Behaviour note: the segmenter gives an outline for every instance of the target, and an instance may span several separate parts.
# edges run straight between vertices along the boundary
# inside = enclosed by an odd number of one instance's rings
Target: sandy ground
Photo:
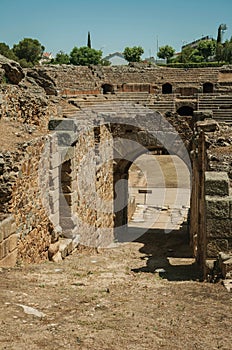
[[[0,350],[79,349],[87,350],[133,349],[208,350],[220,349],[231,350],[232,335],[231,330],[232,323],[231,294],[227,292],[221,284],[212,284],[198,281],[198,272],[188,248],[186,235],[178,231],[165,236],[162,230],[151,230],[135,242],[118,244],[114,248],[98,251],[87,249],[80,249],[60,263],[48,263],[0,270]],[[21,304],[43,313],[43,315],[26,314]]]

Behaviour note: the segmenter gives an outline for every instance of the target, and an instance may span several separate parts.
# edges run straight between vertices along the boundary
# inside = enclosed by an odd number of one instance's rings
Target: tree
[[[223,54],[223,58],[225,61],[226,62],[231,64],[232,62],[232,37],[229,42],[229,40],[226,40],[225,44],[224,42]]]
[[[220,61],[223,61],[224,57],[224,48],[223,44],[219,43],[218,42],[216,46],[215,57],[219,64]]]
[[[0,54],[8,58],[13,60],[17,60],[17,58],[14,53],[7,44],[6,44],[2,42],[0,44]]]
[[[167,59],[167,63],[169,63],[170,59],[172,58],[175,52],[175,49],[168,45],[164,46],[159,48],[159,53],[158,51],[157,56],[160,58]]]
[[[216,41],[214,40],[203,40],[201,41],[200,41],[197,47],[198,50],[200,54],[201,55],[203,56],[205,61],[208,61],[208,58],[211,56],[215,55],[216,49]]]
[[[70,64],[70,59],[69,55],[63,52],[64,51],[59,51],[56,55],[55,59],[54,59],[50,62],[53,64]]]
[[[129,62],[140,62],[141,60],[141,56],[144,52],[143,48],[140,46],[136,46],[132,47],[126,47],[123,52],[123,55],[125,59]]]
[[[45,49],[37,39],[27,38],[25,38],[13,46],[13,51],[19,60],[25,59],[28,63],[32,63],[33,65],[37,63],[41,57],[44,50]]]
[[[75,65],[79,65],[86,66],[91,64],[96,65],[100,64],[101,63],[102,55],[102,51],[100,50],[96,50],[85,46],[83,47],[79,47],[81,48],[75,47],[73,48],[70,54],[70,63]]]
[[[88,32],[87,46],[87,47],[91,48],[91,41],[90,32]]]

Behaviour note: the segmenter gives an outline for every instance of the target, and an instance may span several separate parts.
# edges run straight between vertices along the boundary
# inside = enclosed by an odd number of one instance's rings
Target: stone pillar
[[[207,258],[216,258],[221,250],[226,253],[232,250],[232,197],[229,193],[229,180],[228,176],[226,172],[205,172],[205,190],[206,198],[205,196],[206,206],[206,221],[207,243]]]

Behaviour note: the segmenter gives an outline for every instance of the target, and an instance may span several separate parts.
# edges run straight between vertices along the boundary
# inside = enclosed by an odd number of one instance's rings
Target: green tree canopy
[[[208,61],[208,58],[211,56],[215,55],[216,49],[216,41],[214,40],[203,40],[198,44],[197,48],[201,56],[203,56],[205,61]]]
[[[29,63],[36,64],[39,60],[40,59],[45,48],[41,44],[37,39],[27,38],[25,38],[13,46],[13,51],[17,58],[20,60],[24,59],[25,61]]]
[[[136,46],[132,47],[126,47],[123,52],[123,55],[125,59],[129,62],[140,62],[141,60],[141,56],[144,52],[143,48],[140,46]]]
[[[54,64],[68,64],[70,63],[70,59],[69,55],[63,52],[64,51],[60,51],[55,55],[57,56],[53,59],[52,59],[51,63]]]
[[[96,65],[100,64],[102,59],[102,51],[100,50],[95,50],[95,49],[84,46],[85,47],[79,47],[81,48],[75,47],[73,48],[70,54],[70,63],[75,65],[79,65],[86,66],[91,64]]]
[[[168,45],[164,46],[159,48],[159,53],[158,51],[157,56],[160,58],[167,59],[167,61],[168,63],[173,56],[175,52],[175,49]]]
[[[231,64],[232,62],[232,37],[230,40],[226,40],[224,44],[223,51],[223,57],[224,61]]]
[[[6,44],[2,42],[0,44],[0,54],[8,58],[13,60],[17,60],[17,58],[14,53],[7,44]]]

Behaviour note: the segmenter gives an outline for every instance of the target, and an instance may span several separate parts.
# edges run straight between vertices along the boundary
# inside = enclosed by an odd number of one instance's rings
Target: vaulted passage
[[[193,111],[195,110],[191,107],[189,106],[184,106],[180,107],[177,111],[177,113],[181,116],[193,116]]]
[[[172,85],[170,83],[166,83],[162,85],[162,94],[171,94],[172,92]]]
[[[102,85],[103,93],[103,94],[112,93],[114,93],[114,90],[113,85],[109,84],[104,84]]]
[[[203,93],[213,93],[214,89],[214,87],[212,83],[208,82],[207,82],[203,84]]]

